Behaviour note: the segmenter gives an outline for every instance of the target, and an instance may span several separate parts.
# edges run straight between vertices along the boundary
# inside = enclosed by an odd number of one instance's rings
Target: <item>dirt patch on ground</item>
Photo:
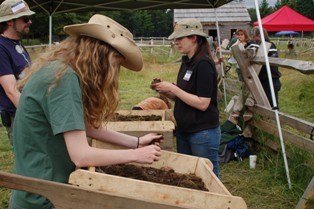
[[[162,117],[157,115],[146,115],[142,116],[138,115],[121,115],[117,113],[116,113],[114,117],[113,116],[112,121],[161,121],[162,119]]]
[[[128,164],[123,164],[119,165],[115,165],[97,168],[95,172],[99,172],[129,178],[157,183],[175,186],[180,187],[205,191],[208,191],[202,179],[193,174],[184,174],[176,173],[173,169],[168,167],[164,167],[159,169]]]

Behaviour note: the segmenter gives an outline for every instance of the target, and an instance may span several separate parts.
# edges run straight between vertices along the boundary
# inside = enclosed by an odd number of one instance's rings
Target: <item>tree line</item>
[[[132,32],[134,37],[166,37],[170,35],[173,29],[173,10],[141,10],[137,11],[112,11],[96,12],[108,16],[112,18],[126,27]],[[278,0],[274,7],[269,6],[267,0],[263,0],[259,6],[261,17],[266,16],[277,10],[283,6],[287,5],[301,14],[311,19],[314,19],[314,4],[313,0]],[[95,13],[92,12],[86,12],[82,13],[71,13],[53,14],[53,25],[52,32],[55,37],[59,38],[66,35],[63,32],[63,27],[66,25],[88,22],[89,18]],[[49,19],[46,13],[40,12],[32,16],[32,22],[30,38],[35,39],[41,39],[41,42],[47,42],[49,30],[48,31]],[[251,24],[257,20],[255,8],[249,8],[248,11],[251,18]]]
[[[132,12],[124,11],[111,11],[97,12],[97,14],[102,14],[112,18],[130,30],[134,37],[166,37],[170,35],[173,29],[173,12],[166,12],[166,10],[140,10]],[[62,28],[66,25],[82,23],[86,23],[94,13],[92,12],[85,12],[83,13],[68,13],[56,14],[52,16],[52,20],[53,24],[52,31],[54,37],[61,37],[65,35]],[[31,29],[30,38],[35,39],[41,39],[41,41],[48,40],[48,33],[49,19],[47,14],[39,12],[32,16],[32,22]]]

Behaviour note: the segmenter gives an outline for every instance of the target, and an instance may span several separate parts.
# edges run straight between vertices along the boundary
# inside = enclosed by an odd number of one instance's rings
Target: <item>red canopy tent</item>
[[[268,31],[314,31],[314,21],[298,13],[289,7],[288,6],[284,6],[275,12],[261,19],[263,27]],[[258,22],[254,22],[254,26],[258,26]]]

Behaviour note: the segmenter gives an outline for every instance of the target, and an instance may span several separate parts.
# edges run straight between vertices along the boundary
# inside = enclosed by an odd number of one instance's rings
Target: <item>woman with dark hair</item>
[[[210,53],[208,41],[205,39],[209,36],[203,32],[202,24],[197,20],[193,18],[191,19],[184,19],[178,22],[175,26],[174,31],[168,38],[173,40],[178,50],[183,54],[181,66],[177,78],[177,84],[163,81],[153,84],[155,90],[169,98],[174,99],[175,103],[174,110],[174,114],[177,125],[176,130],[177,152],[207,158],[213,163],[214,168],[214,172],[218,177],[219,175],[218,149],[220,142],[220,136],[219,111],[217,105],[217,75],[215,65]]]

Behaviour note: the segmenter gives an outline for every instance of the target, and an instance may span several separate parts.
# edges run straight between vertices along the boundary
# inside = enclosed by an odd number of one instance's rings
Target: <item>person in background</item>
[[[288,55],[293,56],[297,56],[296,51],[295,52],[293,41],[292,43],[289,39],[287,47],[288,51],[286,54],[287,57],[287,55],[290,56]]]
[[[240,43],[244,45],[245,47],[246,45],[250,40],[250,38],[246,30],[244,29],[238,29],[236,32],[237,41],[233,44],[232,43],[231,47],[237,45],[241,44]]]
[[[29,17],[35,13],[30,10],[26,2],[22,0],[5,0],[0,6],[0,58],[0,105],[1,119],[3,124],[6,128],[11,145],[13,145],[12,140],[12,134],[13,132],[12,127],[17,105],[20,97],[20,93],[15,86],[17,80],[23,76],[23,70],[30,65],[30,57],[24,46],[22,45],[21,40],[23,36],[29,33],[32,22]]]
[[[250,40],[250,36],[249,38],[247,31],[244,29],[238,29],[236,32],[237,36],[237,40],[233,45],[232,44],[230,48],[237,45],[241,44],[245,47],[246,47]],[[236,70],[238,77],[240,81],[243,81],[243,77],[240,69],[238,65],[237,64]]]
[[[219,178],[219,173],[218,150],[221,136],[219,120],[219,112],[217,104],[217,74],[214,61],[210,53],[209,45],[207,39],[208,35],[203,32],[202,24],[196,19],[192,18],[188,18],[177,22],[174,28],[174,32],[167,39],[173,39],[178,50],[183,54],[181,66],[178,73],[177,80],[177,84],[165,81],[163,81],[153,84],[155,90],[161,94],[175,100],[174,111],[174,115],[177,124],[176,131],[176,137],[177,151],[180,153],[206,158],[212,162],[214,167],[213,171]]]
[[[263,65],[260,71],[259,75],[259,79],[262,85],[271,107],[273,107],[273,103],[271,93],[270,86],[267,73],[266,65]],[[281,84],[280,80],[281,74],[278,67],[276,66],[270,66],[271,74],[276,100],[277,106],[276,108],[278,108],[278,92],[279,92],[281,88]],[[268,53],[268,57],[278,57],[278,52],[276,46],[273,42],[270,41],[267,31],[263,28],[264,38],[265,36],[265,41],[271,43],[271,46]],[[254,28],[253,31],[253,42],[248,46],[246,47],[252,47],[259,48],[259,47],[261,43],[261,38],[260,31],[258,28]]]
[[[210,35],[207,39],[207,40],[209,44],[210,51],[213,58],[216,54],[216,49],[214,45],[213,37],[211,36]]]
[[[231,46],[237,42],[238,38],[238,36],[237,32],[234,32],[231,39],[226,48],[228,50],[229,50]]]
[[[18,82],[19,89],[23,89],[18,106],[14,123],[14,173],[25,176],[63,183],[67,183],[70,173],[74,171],[76,167],[102,166],[135,162],[148,164],[159,160],[161,152],[158,142],[162,141],[162,136],[155,133],[150,133],[140,137],[135,137],[110,130],[105,126],[105,122],[110,120],[114,115],[119,103],[118,90],[118,78],[121,65],[128,69],[135,71],[141,70],[143,65],[142,55],[130,32],[120,24],[105,16],[96,14],[90,18],[88,23],[65,26],[64,31],[70,36],[53,49],[40,57],[26,73],[26,77]],[[24,208],[49,209],[54,207],[51,202],[44,197],[26,192],[13,190],[10,202],[10,208]],[[124,146],[128,148],[119,150],[101,149],[89,146],[87,137]]]

